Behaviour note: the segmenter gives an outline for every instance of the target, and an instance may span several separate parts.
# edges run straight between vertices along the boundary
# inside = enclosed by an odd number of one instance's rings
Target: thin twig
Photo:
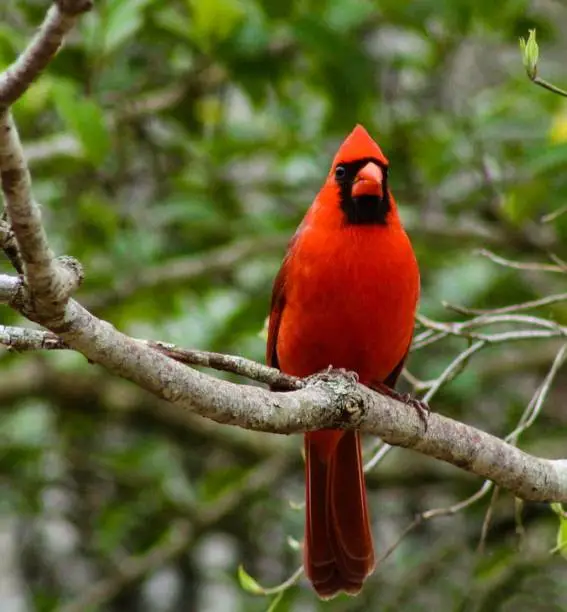
[[[364,472],[368,472],[375,468],[378,463],[382,461],[385,456],[391,451],[393,447],[386,443],[380,441],[377,446],[378,446],[373,453],[372,457],[370,458],[364,466]]]
[[[434,396],[440,389],[445,384],[451,380],[462,367],[469,361],[471,357],[485,346],[486,342],[484,341],[478,341],[459,354],[446,368],[423,397],[424,402],[429,403]]]
[[[543,405],[549,393],[553,382],[567,355],[567,344],[564,344],[560,349],[557,354],[548,373],[541,386],[536,392],[522,416],[518,425],[511,433],[506,436],[505,440],[512,444],[517,444],[520,435],[533,425],[540,413]]]
[[[443,306],[460,314],[477,316],[480,315],[497,315],[513,313],[520,311],[538,308],[561,302],[567,301],[567,293],[550,295],[539,299],[508,305],[503,307],[491,309],[475,309],[453,304],[443,301]]]
[[[483,522],[481,530],[481,534],[478,546],[476,551],[480,554],[484,554],[485,549],[486,541],[488,534],[493,515],[494,510],[500,491],[500,487],[494,487],[492,493],[490,500]]]
[[[549,223],[554,221],[561,216],[567,212],[567,205],[565,205],[552,212],[542,216],[540,220],[543,223]]]
[[[377,561],[377,566],[383,563],[402,543],[409,533],[425,522],[437,518],[445,516],[451,516],[469,507],[484,497],[492,489],[492,482],[486,481],[478,491],[468,498],[450,506],[446,507],[431,509],[418,514],[414,519],[402,532],[390,547],[387,548]]]
[[[551,92],[563,97],[567,97],[567,91],[566,91],[543,79],[537,76],[530,80],[532,80],[533,83]]]
[[[303,388],[304,384],[299,378],[287,375],[279,370],[238,356],[217,353],[192,349],[184,349],[168,343],[142,340],[147,345],[160,351],[178,361],[189,365],[200,366],[233,373],[274,387],[280,390],[290,390]]]
[[[304,386],[304,382],[295,377],[287,375],[274,368],[237,356],[222,354],[213,352],[182,348],[172,344],[158,341],[139,339],[140,343],[156,350],[181,363],[194,366],[200,366],[233,373],[271,386],[280,390],[288,390],[299,389]],[[59,337],[52,332],[36,329],[0,325],[0,344],[11,350],[18,352],[33,350],[69,350],[69,346]]]
[[[499,265],[504,267],[522,270],[551,272],[560,273],[565,273],[565,270],[561,266],[550,264],[527,262],[520,262],[507,259],[500,256],[487,249],[477,249],[475,253],[489,259]]]

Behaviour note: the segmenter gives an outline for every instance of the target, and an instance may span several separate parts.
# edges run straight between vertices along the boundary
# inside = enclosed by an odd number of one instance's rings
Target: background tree
[[[423,275],[422,316],[407,387],[428,395],[433,409],[516,442],[522,429],[521,447],[544,457],[564,457],[567,418],[561,401],[567,379],[559,370],[565,318],[564,212],[567,117],[561,98],[530,85],[521,69],[516,40],[534,26],[545,47],[545,71],[552,81],[565,50],[559,36],[566,13],[562,2],[394,2],[214,0],[164,3],[150,0],[106,0],[81,19],[66,48],[14,108],[53,250],[78,256],[88,273],[76,299],[129,334],[263,360],[263,329],[270,288],[286,242],[318,188],[337,143],[356,121],[365,124],[391,159],[393,188],[418,253]],[[301,559],[296,545],[302,531],[303,476],[299,437],[283,438],[216,425],[160,401],[70,352],[21,354],[6,350],[0,354],[0,414],[5,478],[1,610],[265,610],[272,600],[245,592],[237,578],[240,563],[263,584],[275,584],[293,574]],[[409,525],[413,525],[358,598],[320,604],[302,582],[282,592],[277,610],[508,610],[564,610],[567,606],[566,559],[549,553],[557,544],[558,519],[546,504],[520,504],[486,485],[467,507],[453,506],[478,491],[481,483],[459,470],[405,450],[388,450],[370,440],[368,478],[378,552],[388,553]],[[0,8],[0,62],[11,63],[45,14],[46,3],[28,1]],[[559,294],[531,312],[499,312],[496,331],[474,310],[504,307]],[[18,316],[2,308],[2,324],[18,323]],[[469,309],[458,314],[443,307],[443,300]],[[255,590],[244,573],[240,582]]]

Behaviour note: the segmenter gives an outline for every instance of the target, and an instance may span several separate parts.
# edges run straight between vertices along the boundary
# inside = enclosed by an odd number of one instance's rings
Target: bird
[[[378,145],[362,125],[357,125],[339,147],[323,185],[289,243],[285,257],[273,284],[266,353],[266,363],[292,376],[306,377],[331,367],[355,372],[360,383],[381,391],[394,388],[409,351],[420,290],[420,274],[414,250],[401,222],[396,203],[389,186],[389,162]],[[356,430],[324,429],[304,434],[306,485],[304,563],[306,575],[320,599],[329,599],[342,592],[355,596],[374,569],[375,557],[363,467],[360,433]]]

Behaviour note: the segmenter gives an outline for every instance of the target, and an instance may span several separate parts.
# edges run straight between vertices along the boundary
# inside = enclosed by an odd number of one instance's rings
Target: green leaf
[[[556,548],[551,552],[558,552],[563,558],[567,559],[567,511],[565,511],[561,503],[553,503],[549,505],[553,511],[559,518],[559,531],[558,529]]]
[[[110,0],[103,18],[104,38],[103,49],[105,53],[110,54],[116,51],[123,43],[132,38],[140,28],[143,22],[143,11],[147,4],[152,0]]]
[[[196,39],[206,48],[210,48],[214,42],[224,40],[230,35],[241,20],[244,15],[244,10],[239,0],[208,0],[204,2],[201,0],[187,0],[192,11],[192,31]]]
[[[203,501],[210,502],[214,501],[224,494],[235,488],[239,487],[246,473],[246,471],[238,467],[226,467],[209,472],[200,485],[199,490],[200,496]]]
[[[291,549],[297,551],[301,550],[301,542],[297,540],[291,536],[287,536],[287,542]]]
[[[243,565],[239,565],[238,570],[238,580],[242,588],[246,591],[250,593],[257,594],[263,594],[264,590],[258,583],[258,582],[247,573],[244,568]]]
[[[73,83],[66,80],[57,80],[53,86],[53,96],[57,112],[66,125],[75,135],[81,143],[86,158],[95,165],[101,164],[110,150],[110,138],[103,112],[94,100],[82,97]]]
[[[537,75],[537,65],[539,54],[539,49],[536,40],[536,34],[534,29],[530,29],[527,40],[522,37],[520,40],[520,44],[522,55],[523,63],[529,78],[534,79]]]
[[[544,173],[556,172],[564,169],[567,165],[567,142],[561,142],[553,145],[547,145],[540,147],[533,147],[526,155],[525,172],[529,173],[527,177]]]
[[[374,4],[371,0],[359,0],[355,3],[350,0],[331,0],[328,6],[325,21],[328,24],[336,31],[348,31],[370,20],[376,12],[376,8]]]

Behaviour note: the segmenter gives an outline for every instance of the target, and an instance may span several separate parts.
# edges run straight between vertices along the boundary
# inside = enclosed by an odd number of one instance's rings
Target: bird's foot
[[[353,371],[342,368],[336,368],[330,365],[325,369],[312,376],[319,377],[319,378],[323,375],[327,375],[331,377],[340,377],[344,378],[350,382],[355,384],[359,382],[359,377],[357,373]]]
[[[382,383],[373,383],[371,388],[385,395],[417,410],[418,415],[420,419],[424,424],[426,432],[428,425],[428,419],[431,411],[429,405],[424,401],[414,397],[409,393],[401,393]]]

